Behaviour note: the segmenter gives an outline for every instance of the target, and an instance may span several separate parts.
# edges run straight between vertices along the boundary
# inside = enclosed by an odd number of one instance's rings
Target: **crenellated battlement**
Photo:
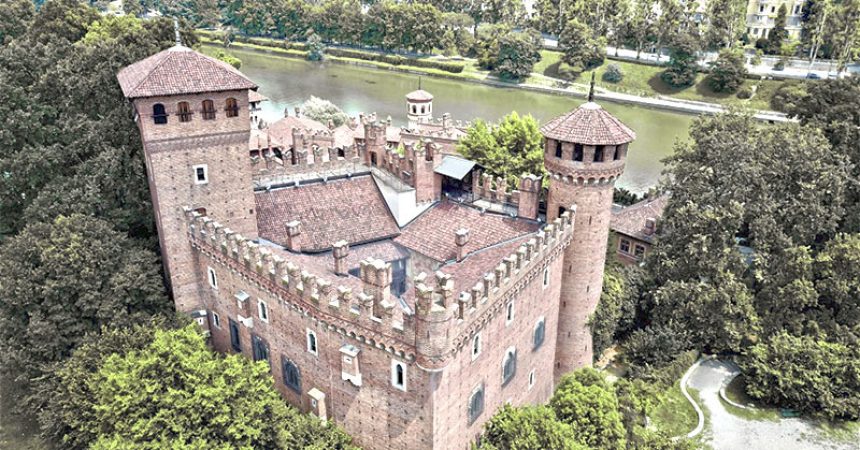
[[[502,205],[509,205],[517,208],[518,216],[536,220],[538,213],[538,204],[542,188],[542,178],[531,174],[525,174],[518,181],[518,190],[508,184],[507,179],[476,171],[472,181],[472,192],[475,200],[481,199]]]
[[[217,264],[237,275],[251,286],[278,300],[280,305],[300,312],[311,320],[356,341],[388,352],[410,361],[416,358],[414,318],[403,313],[403,309],[379,290],[381,283],[390,282],[390,265],[377,260],[362,261],[361,279],[336,285],[330,280],[278,255],[269,248],[259,245],[213,220],[187,208],[185,212],[188,228],[188,234],[193,250],[210,259],[213,265]],[[245,318],[254,316],[250,306],[246,304],[242,314]]]
[[[369,168],[363,164],[363,146],[353,145],[343,148],[325,147],[318,145],[317,140],[308,148],[300,147],[284,151],[281,158],[269,152],[264,152],[262,157],[251,157],[254,183],[259,187],[270,185],[288,184],[299,179],[320,178],[327,176],[351,173],[367,172]]]

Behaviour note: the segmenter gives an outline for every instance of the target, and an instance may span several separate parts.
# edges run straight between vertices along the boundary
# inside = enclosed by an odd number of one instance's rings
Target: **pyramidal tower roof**
[[[588,101],[572,111],[552,119],[541,127],[541,132],[545,137],[565,142],[570,142],[588,145],[618,145],[631,142],[636,139],[636,134],[619,120],[593,101]]]
[[[235,90],[256,89],[257,85],[232,66],[220,60],[201,54],[181,45],[177,45],[123,68],[116,76],[126,98],[137,98]]]

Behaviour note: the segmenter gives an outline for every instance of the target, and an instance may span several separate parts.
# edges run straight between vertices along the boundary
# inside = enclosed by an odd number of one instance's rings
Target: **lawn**
[[[660,77],[663,67],[607,59],[604,64],[596,68],[584,71],[574,82],[584,84],[590,82],[591,72],[596,72],[596,87],[612,91],[648,97],[665,96],[677,99],[730,105],[747,106],[751,108],[769,110],[769,99],[781,82],[772,80],[746,80],[743,86],[750,87],[759,85],[758,92],[752,99],[745,100],[739,99],[733,94],[714,93],[705,81],[705,74],[699,74],[694,85],[686,88],[676,88],[664,83]],[[535,73],[549,77],[559,78],[560,52],[547,50],[541,51],[542,59],[534,68]],[[603,82],[602,77],[609,63],[618,64],[623,74],[623,80],[617,83]]]
[[[676,381],[671,389],[666,390],[659,403],[654,409],[650,417],[652,425],[658,429],[665,432],[671,436],[684,436],[695,428],[698,423],[698,417],[693,407],[683,395],[680,389],[680,382]],[[688,388],[695,399],[698,394]]]

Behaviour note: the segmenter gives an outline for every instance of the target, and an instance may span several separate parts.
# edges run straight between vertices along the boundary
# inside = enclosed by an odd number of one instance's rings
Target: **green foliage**
[[[827,319],[833,320],[838,328],[849,330],[853,336],[860,336],[860,234],[840,234],[828,242],[825,247],[817,256],[815,262],[815,272],[816,282],[815,287],[821,295],[820,301]]]
[[[824,341],[813,336],[795,336],[782,332],[751,348],[743,365],[748,394],[769,403],[792,408],[813,414],[820,414],[832,419],[858,419],[860,415],[860,353],[856,344],[848,345]]]
[[[526,78],[531,75],[534,66],[540,59],[541,39],[540,35],[535,32],[516,32],[512,31],[500,36],[498,44],[498,54],[494,65],[496,70],[502,78],[514,80],[520,80]]]
[[[707,78],[709,86],[716,92],[725,92],[732,93],[737,91],[743,83],[746,73],[744,53],[742,49],[725,49],[720,52],[717,60],[713,63],[710,74]]]
[[[788,39],[788,30],[786,29],[787,21],[787,9],[786,4],[781,4],[777,11],[777,15],[774,21],[774,25],[767,37],[767,44],[764,49],[767,54],[782,54],[781,51],[783,43]]]
[[[594,313],[590,319],[590,324],[594,357],[599,358],[602,353],[613,344],[618,324],[622,314],[622,304],[628,294],[623,275],[618,273],[618,269],[608,266],[604,274],[603,288],[601,297]]]
[[[670,60],[665,71],[661,75],[661,79],[670,86],[679,87],[684,87],[692,85],[695,81],[698,70],[698,66],[696,53],[698,46],[694,38],[685,34],[682,34],[677,36],[670,45]]]
[[[50,372],[52,364],[65,359],[89,332],[97,332],[105,325],[130,325],[153,315],[170,312],[171,307],[165,294],[156,255],[150,251],[138,248],[126,236],[117,232],[105,221],[80,215],[59,217],[51,224],[35,223],[28,226],[18,235],[7,240],[0,249],[0,341],[3,372],[14,374],[26,383]]]
[[[652,326],[633,331],[625,343],[624,360],[634,366],[643,367],[663,367],[674,360],[679,352],[687,350],[689,339],[683,332],[664,326]]]
[[[464,63],[431,60],[433,59],[412,58],[376,52],[371,52],[358,50],[338,48],[327,48],[326,53],[333,56],[337,56],[383,62],[394,65],[405,65],[438,69],[453,73],[461,73],[465,67]]]
[[[0,45],[17,37],[25,33],[35,14],[34,3],[30,0],[9,0],[0,3]]]
[[[232,55],[227,53],[223,49],[218,49],[214,55],[214,57],[229,64],[233,67],[237,69],[241,68],[242,63],[240,59]]]
[[[619,65],[615,63],[611,63],[607,65],[605,72],[601,75],[603,80],[608,82],[615,83],[621,82],[623,79],[623,73]]]
[[[330,120],[335,127],[342,125],[348,121],[349,117],[338,107],[331,102],[311,95],[311,98],[304,102],[301,108],[303,114],[311,119],[319,121],[323,124],[327,124]]]
[[[585,368],[562,377],[549,405],[554,410],[558,420],[571,426],[579,442],[591,448],[612,449],[625,449],[625,432],[618,409],[618,401],[614,390],[606,381],[601,373],[593,369]]]
[[[254,363],[241,355],[222,356],[209,349],[196,324],[181,329],[148,331],[140,327],[129,332],[114,331],[106,333],[104,349],[100,339],[80,348],[59,373],[59,385],[79,384],[71,388],[74,393],[58,409],[66,414],[59,416],[69,430],[69,442],[93,448],[134,448],[138,449],[187,448],[352,449],[349,437],[336,428],[315,418],[301,414],[286,405],[273,387],[268,365],[263,362]],[[74,407],[80,414],[71,415]]]
[[[576,436],[570,426],[557,420],[552,409],[546,406],[528,406],[516,408],[506,404],[484,425],[485,431],[481,441],[480,450],[541,450],[546,449],[569,450],[586,450],[585,446],[577,442]]]
[[[485,167],[488,173],[507,178],[511,186],[516,178],[528,174],[544,176],[543,159],[543,139],[536,120],[530,115],[519,116],[516,112],[512,112],[501,119],[497,126],[491,126],[479,119],[473,122],[466,135],[457,143],[457,149],[463,156],[472,160]]]
[[[323,60],[325,47],[321,39],[317,34],[312,32],[308,37],[307,41],[308,53],[308,59],[312,61],[319,61]]]
[[[605,56],[605,52],[606,42],[605,38],[595,35],[591,28],[587,25],[579,20],[574,18],[567,22],[559,39],[560,49],[563,52],[562,61],[573,67],[579,68],[580,71],[598,66],[603,63]]]
[[[752,97],[753,93],[751,89],[747,87],[741,87],[737,92],[736,97],[743,100],[749,99]]]
[[[807,95],[806,90],[806,85],[800,81],[793,80],[783,82],[775,91],[770,100],[770,107],[776,111],[786,112],[798,110],[797,103]]]

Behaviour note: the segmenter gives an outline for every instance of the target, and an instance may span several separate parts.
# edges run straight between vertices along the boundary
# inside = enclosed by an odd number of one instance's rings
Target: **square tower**
[[[143,144],[147,171],[163,260],[178,312],[191,312],[201,307],[198,285],[218,280],[198,280],[184,220],[183,207],[191,207],[203,213],[214,212],[228,228],[250,238],[257,238],[251,167],[248,157],[248,145],[251,127],[248,108],[249,91],[258,87],[234,68],[223,62],[178,45],[122,69],[117,76],[124,94],[132,103]]]

